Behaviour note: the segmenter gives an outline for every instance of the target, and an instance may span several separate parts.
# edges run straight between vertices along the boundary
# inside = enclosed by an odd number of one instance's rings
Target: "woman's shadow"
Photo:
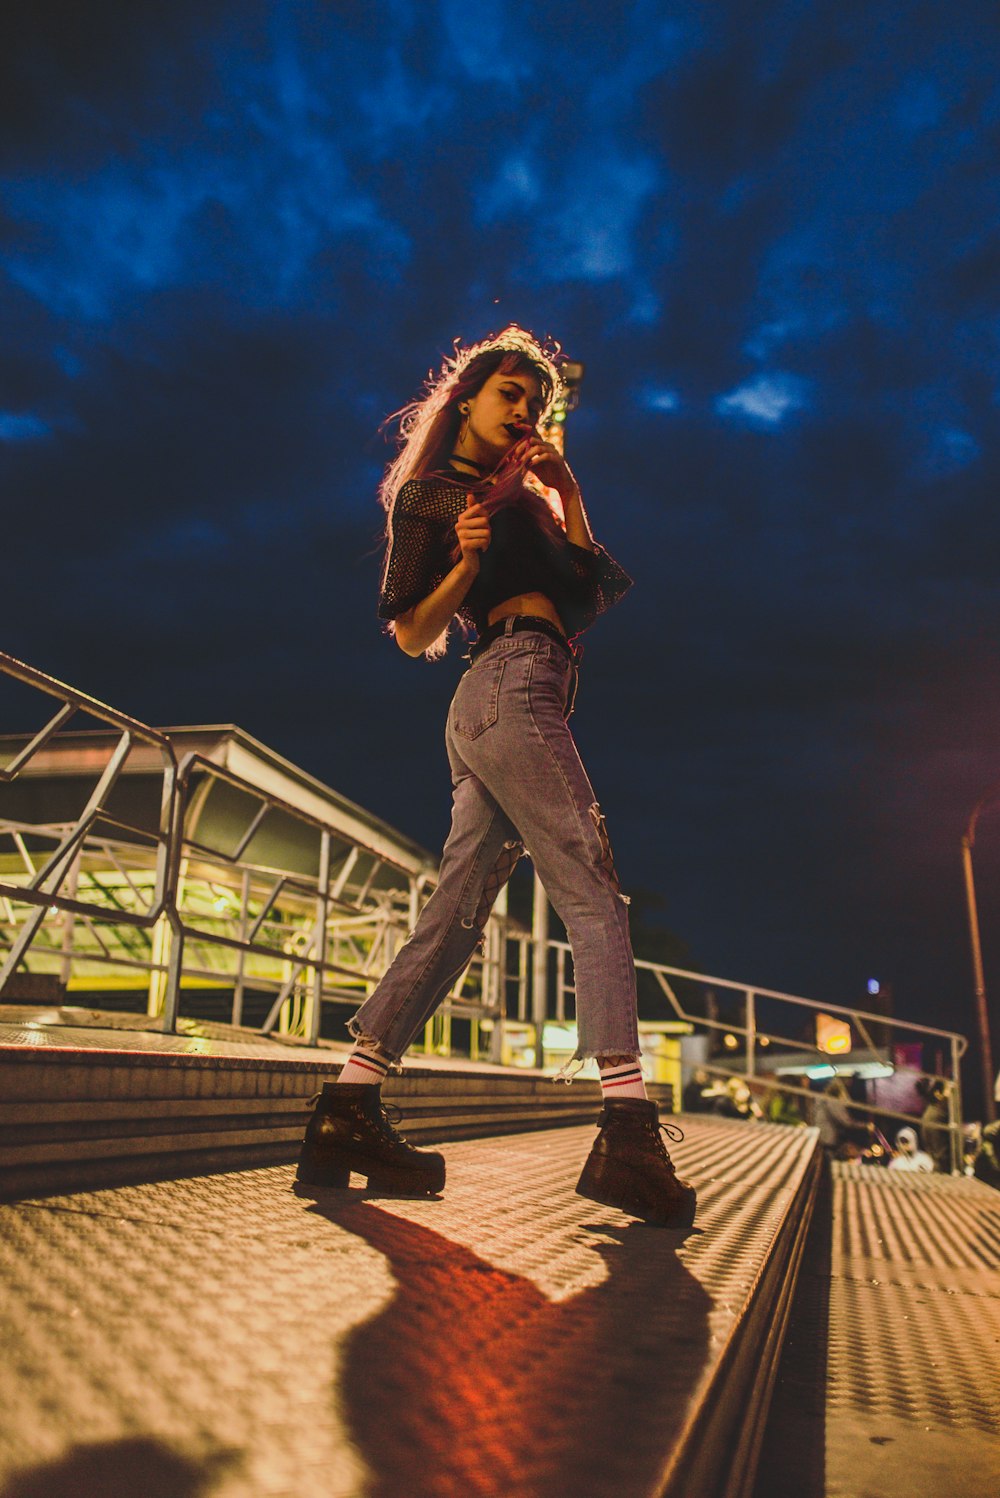
[[[575,1498],[600,1491],[652,1491],[666,1455],[688,1415],[688,1389],[699,1380],[707,1346],[710,1297],[675,1255],[684,1235],[639,1224],[587,1226],[574,1230],[580,1253],[598,1252],[608,1264],[604,1282],[554,1303],[528,1278],[502,1270],[439,1233],[371,1204],[363,1192],[309,1192],[315,1212],[367,1242],[388,1260],[398,1286],[387,1308],[351,1333],[344,1348],[337,1402],[370,1472],[368,1498]]]

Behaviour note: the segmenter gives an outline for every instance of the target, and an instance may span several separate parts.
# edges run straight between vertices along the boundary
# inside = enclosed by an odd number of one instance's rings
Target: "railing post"
[[[534,881],[532,924],[532,1019],[535,1032],[535,1063],[538,1068],[544,1067],[544,1028],[548,1012],[548,961],[549,911],[547,895],[536,871]]]
[[[311,1000],[306,1027],[306,1037],[310,1045],[315,1045],[320,1031],[323,978],[322,964],[326,956],[326,931],[331,848],[330,831],[324,830],[321,834],[320,861],[316,910],[316,931],[313,956],[316,964],[314,968]]]
[[[979,1034],[983,1096],[983,1116],[988,1123],[996,1120],[995,1083],[992,1064],[991,1041],[973,869],[972,852],[977,807],[966,833],[961,840],[963,868],[972,959],[976,1015]]]
[[[76,919],[74,912],[67,911],[63,913],[62,928],[60,981],[65,993],[72,976],[74,935]],[[69,870],[67,881],[67,897],[73,900],[77,899],[82,856],[82,847],[78,851]]]
[[[245,967],[246,953],[241,949],[237,955],[237,969],[235,977],[231,1022],[235,1027],[242,1024],[245,981]],[[241,900],[239,938],[242,943],[246,943],[248,939],[250,921],[249,910],[250,886],[250,870],[244,869],[241,878]]]
[[[492,1017],[493,1023],[488,1050],[490,1061],[499,1064],[502,1058],[504,1029],[506,1009],[507,920],[509,905],[507,884],[499,892],[494,906],[493,917],[488,927],[487,949],[490,953],[490,985],[489,1002],[493,1012]],[[484,1000],[486,997],[486,973],[484,968]]]
[[[949,1132],[953,1173],[964,1173],[963,1114],[958,1038],[954,1034],[950,1040],[952,1084],[948,1091],[949,1111]]]
[[[175,1033],[179,1011],[180,988],[184,954],[185,935],[178,911],[175,906],[168,911],[169,930],[166,938],[169,944],[169,953],[166,989],[164,997],[162,1033]]]
[[[745,1051],[746,1062],[745,1069],[746,1076],[751,1079],[755,1077],[756,1020],[755,1001],[755,992],[749,988],[746,992],[745,1019],[746,1038]]]

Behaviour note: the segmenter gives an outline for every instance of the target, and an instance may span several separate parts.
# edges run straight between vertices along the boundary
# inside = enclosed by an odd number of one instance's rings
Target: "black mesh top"
[[[528,513],[512,505],[492,516],[490,546],[481,556],[481,568],[457,616],[480,634],[486,627],[490,610],[505,600],[527,592],[542,592],[552,601],[569,636],[577,635],[622,597],[633,581],[601,546],[594,551],[547,537]],[[437,587],[454,565],[450,554],[456,542],[454,523],[465,508],[468,485],[432,477],[405,482],[396,497],[391,520],[388,566],[378,608],[379,617],[392,620],[421,601]]]

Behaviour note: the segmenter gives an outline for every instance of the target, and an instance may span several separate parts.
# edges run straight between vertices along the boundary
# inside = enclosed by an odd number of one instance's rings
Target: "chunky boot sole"
[[[383,1163],[373,1163],[362,1158],[354,1157],[347,1161],[341,1160],[328,1163],[310,1162],[300,1163],[297,1173],[298,1182],[305,1185],[343,1189],[349,1187],[351,1172],[367,1177],[368,1189],[410,1196],[427,1196],[440,1194],[444,1189],[445,1173],[442,1168],[439,1182],[424,1172],[417,1172]]]
[[[672,1228],[687,1228],[693,1225],[696,1208],[696,1197],[693,1193],[667,1207],[655,1192],[651,1192],[645,1173],[634,1169],[619,1159],[591,1155],[586,1162],[576,1188],[577,1194],[601,1204],[615,1208],[638,1218]]]

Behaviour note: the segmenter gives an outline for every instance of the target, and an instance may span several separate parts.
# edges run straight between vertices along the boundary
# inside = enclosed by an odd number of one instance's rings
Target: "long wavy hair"
[[[456,339],[453,355],[446,357],[438,373],[431,372],[419,397],[387,419],[387,426],[398,422],[399,451],[386,470],[377,495],[387,514],[383,583],[391,548],[394,504],[399,491],[407,481],[432,475],[443,476],[466,491],[474,492],[490,517],[509,505],[524,508],[546,534],[561,537],[562,529],[544,497],[526,482],[526,464],[503,457],[494,472],[478,480],[446,474],[448,460],[455,447],[462,420],[458,405],[478,393],[492,373],[531,373],[538,380],[543,405],[537,422],[543,424],[562,389],[558,367],[559,346],[550,341],[540,342],[529,332],[514,324],[463,350]],[[447,645],[447,629],[426,653],[430,658],[442,654]],[[456,540],[451,559],[456,562],[460,553]]]

